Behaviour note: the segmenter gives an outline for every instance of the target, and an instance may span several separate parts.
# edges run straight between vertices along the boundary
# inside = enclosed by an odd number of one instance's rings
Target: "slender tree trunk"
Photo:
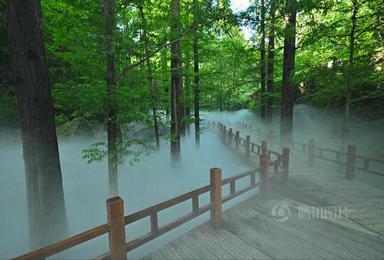
[[[267,74],[267,91],[268,93],[266,99],[266,114],[267,120],[270,124],[271,123],[273,118],[273,95],[272,97],[274,90],[274,68],[275,46],[275,22],[276,4],[276,0],[271,0],[271,4],[269,12],[269,38],[268,51]]]
[[[159,128],[158,124],[157,109],[157,91],[156,87],[154,83],[153,73],[151,64],[150,59],[147,59],[146,62],[148,73],[148,80],[151,92],[152,110],[152,115],[154,127],[156,144],[156,145],[159,150],[160,145]],[[148,56],[150,52],[149,51],[149,40],[147,34],[147,26],[142,6],[140,6],[139,9],[143,27],[143,38],[145,46],[145,55]]]
[[[186,51],[185,72],[185,81],[183,95],[184,93],[183,101],[184,99],[185,109],[185,116],[188,117],[191,115],[191,105],[190,100],[191,92],[191,88],[190,69],[190,55],[189,51]]]
[[[358,0],[352,0],[352,4],[353,4],[352,8],[351,25],[351,29],[349,37],[349,54],[347,78],[346,84],[345,101],[345,109],[343,121],[342,132],[342,140],[341,145],[342,145],[341,149],[345,151],[350,128],[350,118],[351,96],[351,87],[353,78],[353,74],[352,69],[353,71],[354,57],[355,44],[356,24],[358,8]]]
[[[199,49],[197,36],[194,36],[193,42],[194,62],[194,109],[195,129],[195,140],[196,144],[200,144],[200,87],[199,66]]]
[[[198,146],[200,143],[200,87],[199,64],[199,40],[198,29],[197,25],[199,21],[199,11],[198,0],[193,0],[193,22],[194,26],[193,45],[194,70],[194,108],[195,130],[195,142]]]
[[[266,80],[265,59],[265,12],[266,14],[265,8],[265,4],[264,0],[261,0],[260,3],[261,7],[260,26],[261,33],[260,50],[261,59],[260,62],[260,83],[261,89],[260,87],[261,93],[261,119],[264,120],[266,119],[266,85],[265,87]]]
[[[116,24],[115,17],[115,0],[102,0],[102,4],[104,19],[104,48],[106,63],[106,72],[107,94],[107,105],[108,109],[107,118],[108,159],[109,187],[110,195],[113,196],[118,194],[118,150],[117,152],[118,140],[117,110],[116,101],[116,72],[115,65],[116,67],[114,44],[114,32]]]
[[[285,28],[284,51],[283,65],[282,86],[281,92],[282,97],[281,104],[281,139],[285,147],[291,145],[292,140],[293,118],[294,95],[295,87],[294,76],[295,58],[296,46],[295,48],[296,28],[296,22],[297,4],[296,0],[286,0],[286,23]]]
[[[219,102],[220,108],[220,112],[222,112],[224,108],[224,79],[223,81],[224,74],[224,70],[223,65],[224,64],[220,63],[220,67],[222,75],[221,74],[220,81],[220,89],[219,96],[220,94],[219,98],[220,98]]]
[[[165,104],[165,111],[167,120],[169,120],[170,116],[170,103],[169,105],[170,97],[169,93],[170,91],[170,87],[168,75],[167,54],[167,49],[164,48],[162,52],[161,53],[161,58],[162,74],[163,72],[162,78],[163,80],[162,81],[165,87],[164,89],[165,103],[163,99],[162,99]]]
[[[62,177],[54,117],[54,113],[47,65],[43,45],[41,8],[39,0],[13,0],[8,2],[7,11],[9,40],[11,48],[11,55],[15,76],[16,93],[20,117],[24,164],[25,168],[30,240],[31,247],[36,248],[66,237],[67,226]]]
[[[189,119],[191,115],[191,87],[190,66],[190,53],[188,49],[186,52],[185,59],[186,59],[185,63],[185,67],[184,76],[185,80],[183,94],[184,111],[185,119],[184,117],[185,122],[185,126],[186,132],[189,137],[190,130],[190,126]]]
[[[181,110],[182,106],[180,101],[182,85],[181,68],[181,59],[180,40],[172,41],[171,48],[171,137],[171,153],[174,159],[178,159],[180,156],[180,136],[182,119],[181,117],[182,113]],[[172,20],[171,29],[172,39],[177,39],[180,34],[180,0],[171,0],[171,14]]]

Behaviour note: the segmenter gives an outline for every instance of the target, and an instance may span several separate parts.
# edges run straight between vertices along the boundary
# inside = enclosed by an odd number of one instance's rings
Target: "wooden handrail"
[[[342,161],[341,156],[348,157],[348,153],[346,152],[336,150],[317,146],[314,146],[314,149],[319,152],[313,155],[313,158],[319,158],[328,161],[347,166],[347,163]],[[358,159],[363,160],[363,166],[359,166],[358,163],[354,163],[354,168],[363,171],[381,176],[384,176],[384,171],[375,170],[370,168],[370,163],[373,162],[381,164],[384,164],[384,159],[380,159],[367,156],[365,155],[357,154],[354,156]],[[310,150],[310,146],[311,145],[295,141],[292,141],[292,144],[301,146],[302,148],[301,150],[295,149],[297,151],[301,152],[305,152],[306,149]],[[334,153],[336,158],[334,159],[324,156],[323,153],[324,152]],[[275,139],[279,139],[279,137],[271,134],[270,138],[271,137]],[[239,125],[243,126],[246,125],[242,123]],[[256,145],[258,144],[253,144]]]
[[[236,174],[224,179],[220,179],[219,183],[207,185],[154,205],[126,216],[121,216],[121,223],[114,220],[116,212],[116,204],[122,213],[123,207],[122,200],[118,197],[107,200],[107,207],[109,211],[109,222],[94,228],[55,243],[30,252],[14,259],[43,259],[77,245],[107,233],[110,235],[110,244],[115,243],[114,239],[118,238],[120,242],[125,240],[125,235],[122,239],[123,234],[120,228],[144,218],[150,217],[151,227],[151,232],[133,240],[127,242],[125,246],[126,253],[175,228],[200,215],[211,210],[211,215],[214,206],[217,227],[220,227],[219,223],[221,216],[221,205],[219,211],[212,203],[212,191],[215,185],[219,185],[219,189],[214,200],[224,203],[256,187],[263,182],[255,182],[255,173],[261,171],[259,167]],[[192,202],[191,212],[165,225],[160,226],[157,219],[158,212],[188,200]],[[269,158],[271,154],[277,155],[278,159],[268,162],[267,167],[275,167],[275,173],[278,173],[276,166],[283,166],[282,154],[273,151],[265,149],[265,155]],[[245,139],[240,137],[238,130],[235,137],[238,141],[243,140],[245,143],[241,146],[253,152],[253,146],[251,150],[250,145],[258,147],[261,152],[262,146],[250,142],[250,138]],[[250,176],[250,185],[240,190],[236,190],[236,181],[240,179]],[[211,202],[199,208],[199,196],[211,191]],[[231,184],[231,190],[229,195],[222,197],[221,192],[221,186]],[[108,252],[95,258],[98,259],[109,259],[112,255]],[[276,175],[272,175],[264,177],[264,183],[269,180]],[[121,255],[121,248],[115,252]],[[225,126],[221,126],[226,135]],[[111,234],[111,229],[114,229],[115,234]],[[287,175],[287,169],[283,169]]]
[[[366,156],[357,154],[356,157],[361,159],[366,160],[372,161],[378,163],[384,163],[384,159],[379,159]]]
[[[248,170],[237,174],[226,178],[222,180],[222,185],[225,185],[231,182],[245,177],[250,176],[254,173],[260,170],[258,169],[260,168],[253,168],[255,169]]]
[[[30,259],[41,259],[58,253],[72,247],[107,233],[109,232],[109,224],[104,224],[99,226],[81,233],[62,240],[47,246],[17,257],[15,259],[19,260]]]
[[[193,198],[194,195],[200,195],[210,191],[210,185],[208,185],[198,189],[188,192],[171,199],[164,201],[152,206],[147,208],[131,214],[125,217],[125,223],[126,225],[137,221],[143,218],[150,216],[152,212],[157,212],[162,210],[168,208],[185,201]]]

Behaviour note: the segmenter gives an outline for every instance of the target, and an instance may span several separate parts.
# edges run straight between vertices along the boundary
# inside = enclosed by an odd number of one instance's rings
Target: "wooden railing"
[[[256,187],[260,186],[260,193],[263,197],[267,191],[267,184],[274,177],[278,175],[282,175],[283,185],[287,182],[288,177],[289,159],[289,150],[284,148],[282,154],[267,149],[267,142],[263,141],[261,146],[252,142],[248,135],[244,140],[237,131],[237,146],[245,148],[246,154],[254,153],[259,155],[259,166],[255,168],[242,172],[228,178],[222,179],[222,170],[218,168],[214,168],[210,169],[210,184],[149,207],[126,216],[124,216],[124,205],[123,200],[119,197],[115,197],[107,200],[107,211],[108,219],[107,223],[47,246],[17,257],[15,259],[43,259],[102,235],[108,233],[109,237],[109,247],[110,251],[95,258],[96,259],[126,259],[126,253],[195,218],[210,210],[210,219],[212,227],[216,229],[222,227],[222,203],[227,202],[244,193],[251,190]],[[159,212],[179,204],[186,201],[191,201],[191,212],[165,225],[159,225],[158,216]],[[125,231],[125,226],[149,217],[150,226],[150,232],[130,241],[126,242]],[[200,206],[199,196],[210,192],[210,203]],[[237,189],[236,185],[239,179],[249,178],[249,185],[241,189]],[[230,193],[224,197],[222,194],[223,186],[230,185]],[[223,137],[229,134],[223,130],[226,128],[221,124],[217,124],[222,131]],[[269,167],[274,167],[274,175],[269,174]],[[259,173],[259,180],[256,182],[256,173]],[[276,160],[271,160],[272,155],[276,156]]]
[[[274,172],[277,173],[280,167],[282,169],[288,169],[289,167],[289,149],[284,147],[281,154],[267,148],[267,141],[261,141],[261,145],[258,144],[251,141],[250,135],[246,135],[246,138],[241,137],[239,131],[234,132],[232,128],[226,129],[228,128],[218,121],[218,123],[212,122],[213,125],[217,125],[221,133],[222,139],[230,144],[230,146],[233,142],[235,146],[238,150],[240,147],[245,149],[245,154],[248,158],[252,154],[260,155],[259,159],[261,170],[264,164],[268,168],[272,166],[274,167]],[[265,172],[262,169],[260,175],[261,183],[260,188],[260,192],[262,195],[265,193],[267,180],[270,178],[261,173]],[[288,170],[284,170],[284,174],[282,175],[283,185],[285,185],[288,178]],[[250,125],[244,124],[248,128],[250,128]],[[251,182],[254,182],[255,180],[251,178]],[[276,157],[272,160],[272,156]]]
[[[348,145],[347,152],[344,152],[322,147],[316,146],[314,139],[310,139],[307,144],[295,141],[292,141],[292,150],[308,154],[308,161],[310,164],[314,164],[316,158],[336,163],[345,166],[345,175],[347,179],[351,179],[354,177],[355,169],[357,169],[369,173],[375,174],[380,176],[384,176],[384,159],[380,159],[358,154],[357,153],[357,147],[352,145]],[[280,138],[272,133],[267,134],[269,140],[274,140],[276,143],[280,143]],[[251,128],[251,125],[246,123],[240,123],[240,126],[246,128]],[[382,170],[376,169],[372,167],[373,163],[379,164]],[[257,130],[258,134],[261,135],[261,131],[259,127]]]

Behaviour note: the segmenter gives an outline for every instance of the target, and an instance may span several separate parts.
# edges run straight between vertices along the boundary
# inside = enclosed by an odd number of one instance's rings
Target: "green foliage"
[[[84,77],[76,81],[68,81],[64,83],[56,83],[53,89],[53,95],[55,102],[55,106],[57,113],[68,120],[80,117],[87,119],[93,119],[102,118],[105,114],[105,107],[104,102],[106,94],[106,87],[104,81],[88,79]]]
[[[148,139],[142,139],[128,138],[124,137],[121,141],[118,146],[118,150],[116,151],[118,155],[118,163],[128,162],[130,165],[134,165],[135,163],[139,162],[140,157],[144,152],[147,153],[154,150],[155,148]],[[101,162],[103,160],[108,157],[108,150],[106,142],[97,142],[82,151],[82,159],[86,160],[89,163]]]
[[[259,55],[259,19],[260,1],[254,1],[247,11],[235,15],[230,9],[230,1],[217,1],[199,0],[197,10],[193,9],[192,0],[181,2],[181,35],[170,35],[170,1],[132,1],[116,0],[116,12],[115,45],[112,50],[116,58],[118,124],[122,126],[135,122],[144,122],[149,126],[153,126],[152,114],[153,96],[158,113],[157,118],[163,129],[169,126],[169,121],[165,115],[170,106],[170,39],[181,38],[184,85],[183,103],[193,111],[194,91],[194,74],[192,40],[195,35],[199,39],[200,91],[201,106],[205,109],[235,109],[244,108],[259,109],[259,74],[260,68]],[[354,49],[354,61],[352,65],[348,65],[351,25],[352,0],[300,0],[298,4],[297,43],[295,79],[298,90],[296,97],[299,102],[309,102],[320,106],[343,105],[347,79],[352,76],[351,92],[353,104],[357,107],[370,108],[383,112],[384,53],[383,40],[384,30],[382,0],[358,1],[358,10],[356,26],[356,43]],[[103,45],[103,21],[100,2],[91,0],[42,0],[45,46],[58,125],[80,118],[105,123],[107,87],[105,81],[106,69]],[[16,104],[9,59],[10,53],[7,46],[6,27],[4,12],[4,0],[0,5],[0,113],[2,122],[16,122]],[[283,52],[284,20],[284,1],[278,1],[275,25],[276,35],[275,48],[276,52],[274,81],[275,89],[272,95],[275,107],[279,107]],[[244,24],[253,30],[251,41],[245,39],[240,29]],[[150,62],[155,89],[149,88],[147,58]],[[148,47],[143,40],[144,29],[148,37]],[[197,16],[197,27],[193,22],[194,10]],[[139,7],[143,7],[144,21],[140,14]],[[266,1],[267,13],[272,1]],[[192,117],[184,119],[186,123],[192,122]],[[93,148],[100,150],[100,144]],[[267,29],[269,20],[267,15]]]

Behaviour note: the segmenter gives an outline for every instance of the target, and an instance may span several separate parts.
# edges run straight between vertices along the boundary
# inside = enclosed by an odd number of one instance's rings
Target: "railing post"
[[[245,146],[246,152],[246,156],[249,156],[250,154],[250,135],[246,135]]]
[[[336,152],[336,159],[337,163],[340,163],[341,161],[341,156],[340,152]]]
[[[370,161],[369,159],[364,159],[364,164],[363,168],[364,170],[368,170]]]
[[[261,154],[267,154],[267,141],[262,141],[261,144]]]
[[[256,171],[253,171],[250,176],[250,181],[252,186],[256,185]]]
[[[233,139],[233,130],[231,127],[229,130],[228,136],[229,134],[229,142],[231,143]]]
[[[267,186],[268,169],[269,159],[267,152],[267,143],[266,141],[262,141],[260,159],[260,182],[261,180],[260,187],[260,192],[261,196],[264,196],[266,194]]]
[[[236,143],[236,148],[239,148],[240,138],[240,132],[238,131],[236,131],[235,141]]]
[[[192,209],[193,213],[197,213],[199,209],[199,200],[198,195],[199,194],[195,193],[192,198]]]
[[[107,212],[109,228],[109,245],[110,247],[111,259],[127,259],[126,250],[125,230],[124,209],[124,205],[123,200],[119,197],[114,197],[107,200],[106,205],[107,203]]]
[[[345,175],[346,179],[353,179],[354,177],[355,169],[356,155],[357,147],[352,145],[348,145],[347,151],[347,155],[346,170]]]
[[[290,152],[289,148],[283,148],[282,161],[283,179],[283,184],[286,185],[288,184],[289,168],[289,156]]]
[[[310,139],[308,145],[308,161],[310,165],[314,165],[315,155],[315,141],[314,139]]]
[[[222,225],[222,186],[221,182],[222,176],[222,170],[219,168],[211,168],[210,171],[210,183],[211,187],[210,200],[210,211],[211,225],[216,229],[220,228]]]
[[[230,182],[230,194],[233,195],[236,193],[236,181],[234,180]]]

